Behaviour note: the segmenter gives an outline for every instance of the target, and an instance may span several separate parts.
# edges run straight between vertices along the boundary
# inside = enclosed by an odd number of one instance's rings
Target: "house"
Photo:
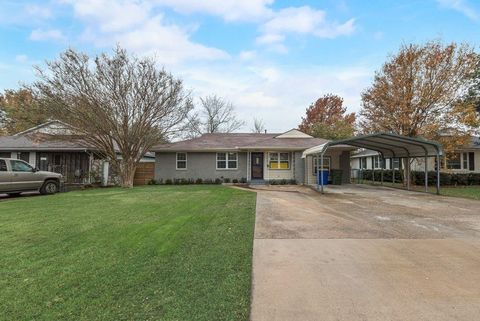
[[[299,184],[315,184],[317,176],[317,165],[318,157],[309,156],[302,159],[302,153],[309,148],[323,144],[329,141],[321,138],[315,138],[295,129],[282,133],[217,133],[205,134],[198,138],[167,144],[157,145],[152,150],[156,154],[155,171],[155,177],[156,181],[177,180],[216,179],[246,181],[252,183],[260,183],[273,180],[294,180]],[[342,180],[345,184],[350,181],[350,152],[357,148],[346,146],[340,146],[336,148],[331,148],[324,157],[323,168],[329,171],[336,169],[342,171]]]
[[[468,145],[460,147],[456,150],[454,154],[449,157],[443,156],[441,159],[441,171],[448,172],[457,172],[461,173],[466,172],[480,172],[480,137],[474,137]],[[351,154],[351,167],[354,174],[362,169],[372,170],[370,169],[380,170],[382,167],[382,159],[380,153],[367,149],[363,149]],[[385,169],[400,169],[402,166],[402,162],[397,158],[385,159]],[[423,158],[417,158],[413,160],[411,167],[413,171],[424,171],[425,167]],[[426,166],[431,170],[436,169],[436,161],[434,158],[430,158]]]
[[[116,180],[107,161],[100,156],[96,148],[87,145],[74,137],[72,126],[57,120],[52,120],[11,136],[0,137],[0,157],[24,160],[40,170],[50,171],[60,173],[65,177],[66,183],[71,184],[87,184],[101,181],[105,184],[112,184]],[[135,181],[138,185],[145,184],[154,177],[154,155],[150,153],[144,156],[136,174]],[[71,136],[71,139],[66,140],[64,136]]]

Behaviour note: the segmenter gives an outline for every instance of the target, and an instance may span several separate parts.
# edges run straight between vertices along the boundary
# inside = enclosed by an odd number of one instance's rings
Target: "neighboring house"
[[[297,130],[293,129],[284,133],[277,134],[249,133],[221,133],[205,134],[200,137],[175,143],[158,145],[152,149],[156,155],[155,179],[159,181],[186,179],[194,180],[199,179],[230,179],[245,180],[249,182],[262,182],[272,180],[294,180],[299,184],[315,184],[317,173],[317,159],[311,156],[302,159],[302,153],[307,149],[327,142],[327,140],[313,137]],[[328,170],[337,169],[342,170],[342,182],[350,182],[350,151],[357,148],[342,146],[329,149],[324,159],[323,169]]]
[[[109,184],[114,182],[116,178],[111,173],[109,163],[99,157],[96,149],[81,142],[72,133],[72,127],[65,123],[56,120],[52,120],[12,136],[6,136],[0,137],[0,157],[8,158],[21,159],[42,170],[60,173],[65,177],[67,183],[72,184],[87,184],[101,181],[105,184]],[[146,184],[148,180],[153,179],[153,164],[155,159],[153,154],[148,154],[143,159],[139,169],[139,176],[136,180],[137,184]],[[65,136],[71,136],[73,139],[65,139]],[[62,140],[57,136],[62,135]]]
[[[468,145],[460,147],[452,156],[448,158],[444,156],[441,160],[441,171],[448,172],[480,172],[480,137],[475,137]],[[382,159],[378,152],[363,149],[352,154],[351,159],[351,167],[355,176],[355,172],[361,169],[370,169],[380,170],[382,167]],[[399,169],[402,165],[398,158],[396,159],[385,159],[385,169]],[[411,171],[424,171],[424,159],[418,158],[412,161]],[[434,170],[436,167],[436,160],[433,158],[429,158],[427,165],[429,170]]]

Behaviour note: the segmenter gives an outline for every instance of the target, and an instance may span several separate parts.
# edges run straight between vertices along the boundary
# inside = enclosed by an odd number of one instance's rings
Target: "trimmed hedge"
[[[157,180],[153,179],[148,182],[148,185],[187,185],[198,184],[196,185],[205,184],[216,184],[229,183],[231,182],[235,184],[241,183],[243,184],[247,182],[246,178],[236,179],[230,180],[232,179],[226,178],[205,179],[199,178],[195,179],[187,179],[181,178],[183,179],[166,179],[165,181],[161,180]]]
[[[480,185],[480,173],[452,173],[440,172],[440,185],[445,186],[456,186],[461,185],[465,186],[474,185]],[[399,183],[403,182],[403,171],[395,170],[384,170],[383,177],[384,182],[392,182],[393,172],[395,172],[395,182]],[[379,170],[371,171],[373,170],[363,170],[359,172],[359,179],[368,180],[373,180],[373,171],[375,176],[375,181],[381,181],[381,171]],[[425,185],[425,173],[422,171],[411,171],[411,180],[412,184],[421,185]],[[436,185],[436,171],[428,171],[428,185]]]

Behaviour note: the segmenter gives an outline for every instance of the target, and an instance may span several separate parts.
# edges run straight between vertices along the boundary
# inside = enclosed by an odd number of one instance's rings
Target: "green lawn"
[[[147,186],[129,190],[116,188],[79,191],[43,197],[22,197],[0,202],[0,319],[16,320],[247,320],[249,315],[252,249],[255,211],[255,193],[217,186]]]
[[[480,200],[480,186],[474,185],[476,186],[441,186],[440,190],[440,194],[442,195],[455,197],[468,198],[478,200]],[[384,186],[389,187],[401,188],[404,189],[403,184],[399,183],[384,182]],[[425,191],[424,186],[412,185],[411,189],[415,191]],[[429,186],[429,192],[436,193],[436,186]],[[362,182],[363,184],[372,185],[373,183],[372,181],[364,180]],[[376,187],[380,185],[379,182],[375,182]]]
[[[469,186],[465,187],[441,187],[440,191],[442,195],[452,196],[457,197],[469,198],[473,199],[480,200],[480,186]]]

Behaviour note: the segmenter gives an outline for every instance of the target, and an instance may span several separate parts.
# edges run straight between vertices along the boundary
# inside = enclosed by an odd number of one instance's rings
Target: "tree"
[[[251,129],[253,133],[262,133],[266,131],[266,129],[264,121],[261,119],[254,118],[253,123],[253,128]]]
[[[463,100],[463,103],[467,105],[472,105],[475,109],[480,115],[480,54],[477,54],[477,60],[478,62],[474,73],[473,74],[471,81],[471,85],[466,94]]]
[[[364,133],[379,132],[385,131],[407,136],[420,136],[441,141],[447,153],[452,152],[454,148],[467,142],[473,129],[478,123],[478,118],[472,105],[469,106],[459,100],[470,85],[473,73],[478,62],[478,57],[467,44],[459,45],[453,43],[445,45],[438,41],[434,41],[421,45],[410,44],[402,46],[397,54],[390,58],[375,75],[372,86],[365,90],[362,94],[362,105],[360,126]]]
[[[132,187],[135,170],[142,157],[152,146],[165,140],[176,131],[192,107],[190,97],[185,91],[181,80],[175,78],[163,69],[158,68],[154,60],[147,58],[140,58],[128,54],[124,49],[117,47],[111,56],[104,54],[99,55],[92,61],[87,55],[70,49],[61,54],[57,60],[46,63],[46,69],[38,68],[39,78],[32,87],[42,98],[52,115],[57,119],[73,125],[84,142],[97,148],[110,162],[121,178],[121,186]]]
[[[343,106],[343,98],[333,94],[327,94],[320,98],[306,109],[306,116],[302,117],[302,121],[299,127],[300,130],[315,137],[320,137],[330,139],[338,139],[347,138],[353,136],[355,132],[355,113],[346,113],[347,108]]]
[[[239,129],[246,123],[238,119],[235,113],[234,107],[232,103],[222,98],[215,95],[211,95],[201,98],[200,99],[201,105],[199,111],[189,115],[187,124],[185,128],[187,138],[188,137],[196,137],[205,133],[229,133]]]
[[[23,88],[16,90],[5,90],[3,94],[0,94],[0,127],[5,134],[12,135],[45,122],[48,118],[46,111],[39,102],[37,97],[33,95],[32,91]]]

